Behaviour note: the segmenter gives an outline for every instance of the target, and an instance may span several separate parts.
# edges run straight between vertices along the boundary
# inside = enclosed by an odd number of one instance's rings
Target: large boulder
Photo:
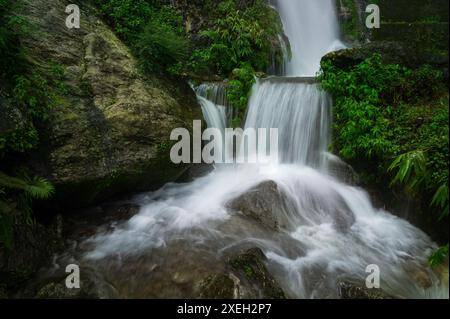
[[[257,221],[262,225],[273,230],[278,230],[282,227],[286,227],[286,222],[281,219],[282,217],[281,210],[286,210],[286,198],[279,189],[277,184],[273,181],[265,181],[247,191],[240,196],[234,199],[227,204],[227,207],[233,211],[241,213],[247,217]]]
[[[322,197],[309,192],[306,188],[304,195],[299,199],[301,203],[300,205],[281,189],[279,185],[274,181],[268,180],[257,185],[227,203],[227,207],[233,212],[237,213],[257,222],[261,226],[273,231],[291,231],[295,230],[295,225],[307,224],[313,222],[318,224],[325,223],[332,223],[336,230],[346,233],[355,222],[355,217],[350,209],[341,195],[336,192],[333,194],[334,200],[329,203]]]
[[[175,180],[187,167],[172,164],[169,157],[170,147],[170,132],[177,127],[192,128],[192,119],[201,119],[202,115],[194,93],[186,83],[180,80],[157,78],[140,74],[136,61],[125,44],[98,18],[86,3],[81,6],[81,29],[67,29],[65,22],[67,15],[64,10],[70,1],[59,0],[55,1],[36,0],[27,3],[24,9],[24,16],[31,24],[34,31],[24,37],[22,41],[35,68],[52,77],[52,65],[62,67],[65,73],[59,84],[65,88],[63,93],[58,92],[58,105],[52,111],[47,131],[43,135],[45,140],[43,165],[36,165],[56,186],[59,203],[72,206],[84,206],[118,193],[158,187],[167,182]]]

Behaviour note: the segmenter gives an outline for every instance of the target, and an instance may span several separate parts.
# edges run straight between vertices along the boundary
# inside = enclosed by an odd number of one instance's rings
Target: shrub
[[[95,0],[102,15],[120,37],[131,46],[144,72],[157,72],[161,73],[167,71],[172,74],[178,74],[182,73],[182,69],[181,65],[185,63],[187,59],[189,46],[183,30],[182,18],[179,12],[173,7],[169,5],[165,5],[163,1],[129,0]]]
[[[232,78],[229,83],[229,86],[227,90],[227,94],[228,100],[230,104],[234,109],[235,118],[233,120],[233,126],[237,127],[241,125],[241,122],[245,114],[246,108],[247,107],[249,94],[253,85],[255,82],[255,71],[249,63],[243,63],[240,68],[234,70],[233,73]]]
[[[144,30],[140,35],[135,45],[135,49],[139,58],[140,64],[144,71],[149,72],[159,72],[168,71],[171,73],[180,73],[182,68],[180,64],[188,59],[188,41],[183,37],[175,33],[174,30],[166,25],[151,21],[146,26]]]
[[[281,32],[282,28],[281,23],[276,13],[266,5],[265,1],[259,0],[254,1],[253,5],[243,10],[238,9],[238,2],[233,0],[229,0],[221,3],[219,7],[219,12],[220,18],[214,20],[212,25],[209,29],[201,31],[200,35],[207,40],[208,44],[205,48],[197,50],[193,55],[192,65],[206,65],[212,72],[226,77],[235,69],[240,67],[240,63],[249,63],[255,70],[264,71],[267,69],[273,41]]]
[[[444,85],[442,73],[425,64],[414,70],[397,65],[384,64],[379,55],[375,55],[346,71],[335,66],[332,60],[325,59],[322,64],[322,71],[319,77],[322,87],[334,96],[334,149],[345,159],[356,165],[365,163],[371,181],[382,185],[385,179],[392,179],[391,187],[402,186],[411,197],[421,200],[437,218],[441,219],[449,215],[448,173],[449,125],[448,93]],[[441,249],[429,259],[432,264],[442,259],[443,255],[448,254],[448,245],[446,249]]]

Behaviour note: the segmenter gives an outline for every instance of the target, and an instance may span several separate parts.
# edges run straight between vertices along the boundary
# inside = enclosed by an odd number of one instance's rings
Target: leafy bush
[[[334,107],[336,116],[334,124],[336,131],[340,133],[336,135],[335,145],[345,159],[370,158],[396,153],[395,146],[392,142],[392,133],[389,129],[389,113],[393,113],[391,107],[381,107],[382,99],[392,84],[398,82],[402,75],[406,70],[397,65],[383,65],[380,55],[374,55],[373,57],[354,67],[348,72],[334,66],[331,61],[322,64],[322,72],[319,78],[323,88],[331,93],[335,99]]]
[[[325,59],[322,64],[322,71],[319,77],[322,87],[334,96],[334,149],[344,158],[356,166],[364,166],[370,181],[382,185],[384,180],[392,178],[391,187],[402,186],[410,196],[431,207],[427,208],[440,219],[449,215],[448,172],[449,134],[449,100],[442,73],[428,65],[424,65],[412,70],[399,65],[384,64],[380,55],[376,55],[346,70],[336,67],[331,59]],[[437,260],[441,251],[431,259]]]
[[[182,73],[182,69],[181,65],[187,61],[189,44],[184,34],[183,27],[182,18],[179,12],[173,7],[169,5],[165,5],[163,1],[129,0],[95,0],[100,12],[118,35],[131,46],[142,67],[144,72],[162,72],[167,71],[172,74],[178,74]]]
[[[139,38],[136,42],[135,46],[137,54],[139,57],[141,67],[147,72],[153,72],[168,71],[171,73],[181,73],[182,68],[181,63],[188,59],[188,49],[189,45],[187,40],[181,36],[177,35],[171,28],[166,25],[160,24],[154,21],[150,21],[146,26],[144,30],[139,36]]]
[[[399,130],[409,127],[402,122],[410,121],[413,116],[408,109],[410,105],[422,99],[433,99],[443,88],[441,72],[435,70],[428,66],[423,66],[414,71],[398,65],[384,64],[380,55],[376,54],[374,56],[348,70],[344,70],[333,65],[332,60],[326,60],[322,64],[322,71],[319,77],[322,87],[333,95],[335,102],[334,108],[335,112],[334,128],[336,132],[334,143],[341,156],[348,160],[391,158],[405,152],[415,150],[420,147],[405,149],[400,140]],[[420,127],[423,132],[433,129],[434,125]],[[441,133],[435,132],[431,135],[441,138]],[[448,114],[441,114],[442,119],[448,118]],[[428,141],[422,135],[421,142]],[[437,115],[441,108],[437,108]],[[438,128],[444,129],[445,125]]]
[[[209,29],[201,31],[200,35],[207,40],[208,46],[194,52],[191,64],[207,66],[212,72],[226,77],[235,69],[240,67],[241,63],[249,63],[255,70],[264,71],[267,69],[273,41],[280,34],[282,29],[280,21],[277,14],[267,6],[265,1],[257,0],[249,7],[242,11],[238,9],[238,1],[232,0],[228,0],[221,3],[218,10],[220,18],[214,20],[212,25]]]
[[[243,63],[239,69],[235,69],[233,72],[232,78],[229,83],[229,86],[227,90],[227,94],[228,100],[230,104],[234,109],[235,118],[233,120],[233,126],[237,127],[241,125],[241,121],[244,117],[248,101],[249,94],[252,87],[255,82],[255,71],[249,63]]]
[[[401,184],[406,185],[408,190],[412,193],[418,192],[423,185],[427,176],[426,159],[423,151],[419,150],[415,150],[401,155],[396,158],[387,170],[392,171],[397,171],[397,173],[390,184],[393,185],[397,183]]]

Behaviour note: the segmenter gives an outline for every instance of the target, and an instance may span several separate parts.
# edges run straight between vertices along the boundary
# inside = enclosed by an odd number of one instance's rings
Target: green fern
[[[420,187],[423,183],[427,175],[426,158],[425,153],[421,150],[417,150],[410,152],[406,153],[399,156],[395,159],[388,169],[389,172],[397,171],[397,173],[391,182],[391,186],[395,184],[400,184],[405,185],[407,190],[411,192],[416,192]]]
[[[54,192],[54,187],[46,180],[40,177],[36,177],[30,178],[27,173],[22,173],[20,177],[12,177],[0,171],[0,240],[8,249],[12,249],[13,237],[13,227],[16,222],[20,212],[22,220],[24,219],[26,223],[31,224],[33,223],[32,214],[32,201],[35,199],[48,199]]]
[[[40,177],[36,177],[30,178],[27,174],[23,174],[23,178],[12,177],[0,172],[0,187],[24,191],[28,195],[33,199],[48,199],[54,192],[54,188],[51,183],[44,179]]]

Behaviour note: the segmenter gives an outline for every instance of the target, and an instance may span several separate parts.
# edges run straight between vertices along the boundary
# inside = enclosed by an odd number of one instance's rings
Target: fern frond
[[[54,192],[54,188],[52,184],[43,178],[36,176],[31,180],[27,186],[25,191],[34,199],[47,199],[52,196]]]
[[[427,174],[426,160],[426,156],[422,150],[416,150],[401,155],[396,158],[389,167],[387,171],[397,171],[396,175],[391,182],[391,186],[395,184],[402,184],[406,186],[409,190],[414,191],[418,189],[425,179]]]
[[[20,177],[12,177],[0,172],[0,187],[18,190],[22,190],[26,192],[32,199],[48,199],[54,192],[54,188],[52,184],[45,179],[37,176],[30,178],[26,172],[22,172]]]

